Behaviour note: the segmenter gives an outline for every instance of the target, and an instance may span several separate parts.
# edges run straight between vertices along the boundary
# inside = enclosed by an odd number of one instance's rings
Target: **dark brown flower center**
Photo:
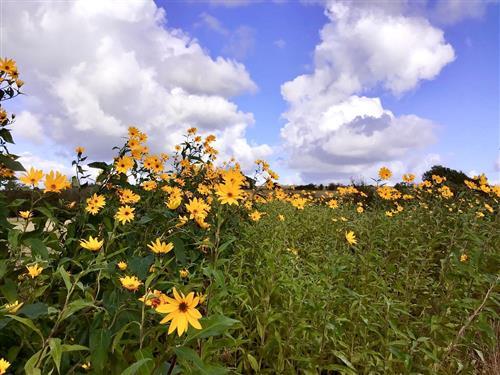
[[[187,312],[188,308],[188,304],[185,302],[181,302],[179,305],[179,311],[184,312],[182,313]]]

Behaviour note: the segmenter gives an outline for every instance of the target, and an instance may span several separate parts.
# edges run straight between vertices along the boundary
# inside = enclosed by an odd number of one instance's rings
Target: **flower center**
[[[179,305],[179,311],[184,313],[187,312],[188,308],[188,304],[185,302],[181,302]]]

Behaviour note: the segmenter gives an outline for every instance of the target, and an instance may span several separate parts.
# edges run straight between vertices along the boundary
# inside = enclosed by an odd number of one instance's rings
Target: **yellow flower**
[[[2,71],[8,74],[12,74],[17,73],[17,69],[16,62],[12,59],[4,58],[0,58],[0,71]]]
[[[134,161],[131,157],[125,156],[123,156],[115,161],[115,168],[119,173],[123,173],[126,174],[130,168],[131,169],[134,165]]]
[[[90,370],[91,366],[91,363],[89,362],[87,362],[81,365],[81,367],[85,370]]]
[[[338,208],[338,201],[334,199],[333,199],[328,202],[328,206],[333,209]]]
[[[45,174],[45,188],[44,192],[59,192],[64,189],[68,188],[71,185],[67,179],[67,177],[59,172],[50,171],[49,174]]]
[[[415,175],[413,174],[404,174],[402,177],[403,181],[407,183],[410,183],[414,181],[415,177]]]
[[[184,268],[185,269],[179,270],[179,276],[184,279],[188,277],[189,276],[189,272],[188,270]]]
[[[7,369],[9,368],[11,364],[3,358],[1,358],[0,361],[0,375],[5,374],[6,374]],[[1,62],[1,58],[0,60]]]
[[[22,218],[27,220],[32,217],[32,212],[30,211],[19,211],[19,216]]]
[[[387,180],[392,176],[392,172],[386,167],[381,167],[378,173],[378,174],[381,180]]]
[[[28,271],[28,275],[33,279],[38,276],[42,273],[43,269],[42,267],[38,266],[38,264],[34,264],[36,265],[28,266],[26,267]]]
[[[132,204],[136,203],[140,200],[140,196],[129,189],[123,189],[118,191],[119,197],[121,204],[126,204],[130,203]]]
[[[106,203],[105,198],[103,195],[97,195],[95,192],[92,196],[86,199],[87,206],[86,206],[85,210],[93,215],[97,214],[100,210],[100,209],[104,207]]]
[[[174,210],[178,208],[182,202],[182,198],[181,196],[173,195],[171,196],[170,196],[166,203],[166,205],[170,210]]]
[[[285,216],[281,214],[279,214],[278,217],[279,220],[283,222],[284,220],[285,222]]]
[[[345,237],[349,245],[353,245],[357,244],[357,240],[355,235],[353,231],[350,231],[345,233]]]
[[[187,330],[189,325],[193,326],[196,329],[201,329],[202,327],[198,320],[202,317],[200,312],[196,308],[199,302],[200,298],[194,295],[194,291],[185,296],[181,293],[180,295],[174,287],[173,292],[174,298],[166,297],[167,302],[159,305],[156,309],[157,312],[169,314],[160,321],[160,324],[164,324],[171,321],[168,333],[169,335],[176,330],[179,336],[188,331]]]
[[[179,216],[179,221],[176,225],[176,227],[181,227],[185,225],[188,221],[189,220],[187,216]]]
[[[258,211],[254,210],[256,211],[254,211],[249,215],[251,220],[256,222],[260,220],[262,216],[262,213]]]
[[[141,184],[144,190],[148,191],[152,191],[152,190],[156,189],[157,185],[157,183],[156,182],[151,180],[152,181],[146,181]]]
[[[295,198],[291,200],[291,204],[296,208],[302,210],[304,209],[305,205],[307,202],[307,198]]]
[[[362,206],[358,206],[356,209],[356,210],[358,213],[362,213],[364,212],[364,208]]]
[[[37,186],[40,180],[42,179],[43,175],[43,171],[41,170],[35,170],[32,166],[29,171],[24,175],[20,177],[19,178],[20,181],[26,185],[28,185]]]
[[[460,262],[467,262],[467,261],[469,258],[467,254],[462,254],[460,257]]]
[[[122,261],[121,261],[117,263],[118,268],[123,271],[124,270],[126,270],[128,266],[126,262]]]
[[[117,213],[115,215],[115,219],[124,224],[128,222],[133,220],[135,216],[134,213],[133,213],[135,209],[127,205],[119,208]]]
[[[103,239],[99,241],[97,237],[95,238],[94,239],[91,235],[88,240],[81,240],[80,242],[80,246],[88,250],[92,251],[96,251],[100,250],[103,245],[104,241]]]
[[[433,181],[437,184],[439,184],[443,182],[444,181],[446,181],[446,178],[444,177],[442,177],[438,175],[432,175],[431,177]]]
[[[129,290],[133,291],[137,291],[139,287],[143,283],[135,276],[127,276],[123,277],[120,277],[120,281],[123,287]]]
[[[228,183],[222,184],[217,186],[216,195],[218,195],[221,204],[227,204],[231,205],[234,204],[238,205],[238,199],[242,199],[242,191],[239,186],[233,184]]]
[[[75,148],[75,152],[80,155],[84,153],[85,152],[85,148],[81,146],[79,146]]]
[[[151,244],[147,244],[148,248],[156,254],[165,254],[171,251],[174,247],[173,243],[169,242],[168,244],[164,242],[161,242],[160,238],[157,238],[155,242],[152,241]]]
[[[8,304],[6,304],[2,307],[9,313],[14,314],[22,307],[24,303],[18,303],[20,302],[16,300],[15,302]]]
[[[188,204],[186,204],[186,208],[187,210],[190,214],[190,219],[204,219],[207,215],[207,211],[209,210],[210,206],[206,204],[203,200],[196,198],[194,198],[189,200]]]

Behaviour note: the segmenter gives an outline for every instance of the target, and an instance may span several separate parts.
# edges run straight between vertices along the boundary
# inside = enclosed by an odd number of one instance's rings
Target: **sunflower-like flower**
[[[169,242],[169,243],[162,242],[158,237],[153,243],[153,241],[149,244],[147,245],[150,250],[156,254],[165,254],[171,251],[174,247],[173,243]]]
[[[41,170],[35,170],[32,166],[29,171],[24,174],[23,176],[19,177],[19,180],[26,185],[28,185],[37,186],[40,180],[42,179],[43,175],[43,171]]]
[[[357,244],[357,241],[355,233],[353,231],[349,231],[345,233],[345,237],[349,245],[353,245]]]
[[[128,222],[133,220],[135,216],[134,211],[135,209],[127,205],[125,206],[119,207],[118,211],[115,215],[115,219],[119,221],[122,225]]]
[[[231,183],[226,183],[217,186],[216,195],[218,195],[221,204],[238,205],[238,200],[242,198],[242,194],[243,192],[238,185]]]
[[[3,358],[1,358],[0,361],[0,375],[5,374],[6,374],[7,370],[10,366],[11,365],[10,362],[9,362]]]
[[[202,327],[199,320],[202,317],[200,312],[195,308],[199,304],[200,298],[191,292],[186,296],[182,293],[179,294],[175,288],[173,288],[173,292],[174,298],[166,297],[166,303],[161,304],[156,308],[156,312],[168,314],[160,322],[160,324],[164,324],[170,321],[170,326],[168,332],[169,335],[177,329],[178,336],[180,336],[187,331],[189,325],[193,326],[196,329],[201,329]]]
[[[31,218],[32,216],[32,212],[28,210],[29,211],[19,211],[19,216],[24,219],[27,220]]]
[[[96,237],[97,238],[93,238],[91,235],[88,240],[81,240],[80,242],[80,246],[88,250],[93,251],[97,251],[101,249],[103,245],[104,241],[105,240],[100,240]]]
[[[33,279],[41,274],[43,270],[43,268],[37,264],[35,264],[31,266],[27,266],[28,275]]]
[[[22,301],[21,303],[17,300],[12,303],[5,304],[3,307],[8,313],[14,314],[22,307],[24,303]]]
[[[71,185],[67,179],[67,177],[59,172],[50,171],[49,173],[45,175],[45,180],[44,182],[45,186],[44,193],[51,192],[59,192],[64,189],[68,188]]]
[[[123,287],[129,290],[133,291],[137,291],[141,284],[143,283],[135,276],[124,276],[119,279]]]
[[[392,172],[386,167],[381,167],[378,173],[379,176],[381,180],[387,180],[392,176]]]
[[[95,215],[105,206],[106,202],[105,198],[103,195],[99,195],[95,193],[92,196],[86,199],[87,206],[86,206],[85,210],[93,215]]]
[[[116,160],[114,165],[117,172],[126,174],[130,168],[131,169],[134,165],[134,161],[131,157],[125,156],[121,157]]]

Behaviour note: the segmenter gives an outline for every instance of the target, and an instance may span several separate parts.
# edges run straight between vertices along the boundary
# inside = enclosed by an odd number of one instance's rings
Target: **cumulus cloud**
[[[300,170],[302,175],[317,181],[323,178],[347,178],[354,175],[367,176],[376,165],[398,163],[414,151],[433,142],[435,125],[429,120],[413,115],[396,116],[390,110],[384,109],[380,99],[366,96],[375,89],[385,90],[397,96],[416,88],[421,81],[434,79],[447,64],[454,60],[454,50],[444,39],[443,32],[433,26],[425,19],[400,15],[394,10],[389,11],[383,7],[359,6],[344,2],[329,2],[325,12],[330,21],[320,30],[321,42],[316,46],[314,54],[314,69],[312,73],[302,75],[282,85],[281,91],[290,108],[282,115],[288,121],[280,132],[290,156],[290,167]]]
[[[14,136],[36,143],[42,133],[64,151],[72,148],[77,144],[85,146],[96,157],[110,158],[112,145],[121,143],[129,125],[135,124],[149,133],[153,151],[162,151],[179,141],[183,132],[189,127],[196,126],[204,133],[214,133],[218,136],[222,154],[246,159],[265,157],[271,152],[268,145],[252,145],[245,139],[245,129],[254,123],[253,114],[240,111],[230,98],[245,93],[255,92],[257,88],[243,64],[231,59],[209,56],[199,43],[181,30],[168,28],[166,12],[152,1],[126,2],[77,0],[70,2],[57,1],[5,3],[2,27],[5,54],[17,60],[28,95],[19,101],[25,111],[19,119]]]
[[[430,10],[432,18],[437,22],[444,25],[449,25],[457,23],[468,18],[477,19],[481,18],[485,14],[487,7],[491,4],[498,3],[498,0],[440,0],[436,2],[434,7]]]
[[[278,39],[273,42],[274,45],[280,49],[282,49],[286,47],[286,41],[282,39]]]

